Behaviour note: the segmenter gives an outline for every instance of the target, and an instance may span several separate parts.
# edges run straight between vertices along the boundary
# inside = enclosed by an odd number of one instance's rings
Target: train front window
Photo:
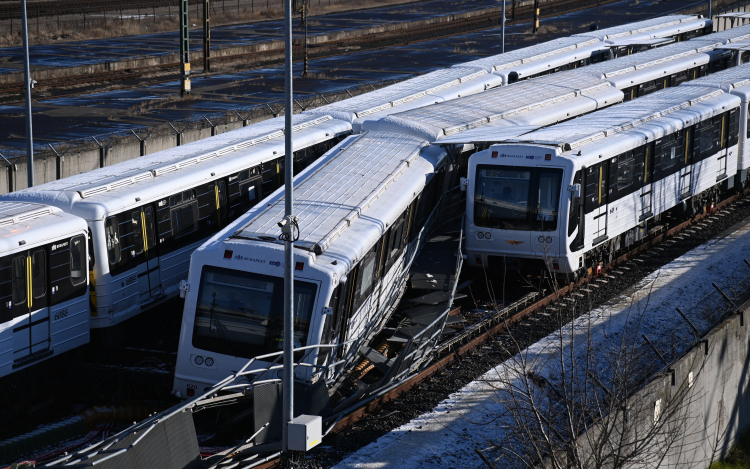
[[[511,230],[536,231],[551,231],[556,229],[559,206],[562,175],[562,169],[485,165],[477,166],[474,200],[474,224],[480,227]]]
[[[249,359],[256,356],[283,350],[283,278],[210,266],[203,268],[197,303],[192,342],[195,348]],[[294,347],[305,347],[317,290],[316,284],[303,281],[294,281]]]

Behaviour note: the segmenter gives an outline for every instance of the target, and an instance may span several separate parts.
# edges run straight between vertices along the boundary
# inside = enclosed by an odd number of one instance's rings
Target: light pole
[[[29,50],[26,0],[22,0],[21,4],[22,8],[22,28],[24,55],[25,106],[26,110],[27,169],[27,175],[28,187],[34,187],[34,174],[32,120],[31,95],[31,91],[34,83],[30,75]]]
[[[283,336],[283,365],[282,388],[283,409],[282,416],[282,450],[286,459],[290,457],[288,426],[290,421],[294,418],[293,405],[293,279],[294,272],[293,255],[293,245],[295,229],[295,224],[293,216],[293,140],[292,136],[293,112],[292,37],[292,0],[285,0],[285,163],[284,167],[285,177],[285,216],[281,226],[285,241],[284,270],[284,313]]]
[[[501,43],[501,53],[505,53],[505,37],[506,15],[506,0],[503,0],[502,5],[502,22]]]

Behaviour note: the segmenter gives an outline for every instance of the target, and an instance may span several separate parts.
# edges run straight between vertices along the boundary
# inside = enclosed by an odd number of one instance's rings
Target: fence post
[[[139,140],[140,146],[139,156],[145,156],[147,151],[147,142],[146,138],[141,138],[136,134],[134,130],[131,129],[132,134]]]
[[[242,122],[244,127],[248,126],[248,119],[245,118],[241,116],[241,114],[236,110],[234,110],[235,113],[239,118]]]
[[[64,160],[64,155],[59,154],[56,149],[51,145],[53,144],[47,143],[48,147],[55,153],[56,157],[56,180],[62,179]],[[101,148],[101,145],[95,137],[92,137],[95,141]]]
[[[216,127],[206,116],[202,116],[202,117],[209,125],[211,129],[211,136],[215,136],[216,134]]]
[[[182,145],[184,134],[180,131],[176,129],[174,125],[170,122],[167,124],[172,128],[176,135],[176,146],[178,146]]]
[[[96,138],[92,136],[92,137],[99,147],[99,167],[102,168],[106,166],[106,158],[108,153],[107,148],[100,143]]]
[[[14,183],[14,175],[17,170],[17,165],[10,163],[2,153],[0,153],[0,156],[6,163],[8,165],[6,169],[8,174],[7,173],[8,181],[8,193],[13,192],[15,184]]]

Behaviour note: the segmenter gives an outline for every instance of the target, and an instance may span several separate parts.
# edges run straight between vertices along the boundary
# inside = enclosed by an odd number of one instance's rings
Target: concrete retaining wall
[[[724,457],[739,434],[748,429],[750,422],[750,396],[747,392],[750,379],[750,363],[748,359],[750,347],[750,302],[743,305],[742,314],[735,314],[718,325],[693,347],[672,364],[668,370],[653,378],[631,396],[627,404],[627,431],[630,437],[619,444],[624,449],[637,441],[643,444],[648,440],[648,448],[639,454],[640,463],[624,466],[634,468],[649,467],[691,469],[708,469],[711,463]],[[602,428],[595,428],[579,439],[579,444],[591,455],[591,445],[601,444],[597,437],[602,435]],[[613,451],[609,446],[603,452]]]

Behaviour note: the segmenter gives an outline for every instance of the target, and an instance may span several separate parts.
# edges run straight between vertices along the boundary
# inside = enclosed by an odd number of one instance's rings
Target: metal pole
[[[180,0],[180,43],[181,65],[181,96],[189,95],[191,90],[190,77],[189,41],[189,9],[188,0]]]
[[[708,0],[708,18],[711,22],[712,20],[712,0]]]
[[[537,32],[539,28],[539,0],[534,0],[533,23],[533,33]]]
[[[285,150],[285,214],[287,233],[285,245],[284,280],[284,314],[283,337],[283,365],[282,388],[283,409],[282,416],[282,450],[287,460],[290,455],[289,449],[288,424],[293,418],[293,306],[293,277],[294,273],[293,252],[294,229],[293,214],[293,138],[292,134],[293,118],[293,92],[292,56],[293,52],[292,33],[292,0],[285,0]]]
[[[304,64],[302,76],[307,78],[308,70],[308,31],[307,18],[308,14],[309,0],[304,0],[303,4],[302,19],[305,28],[304,33],[304,42],[305,40],[304,49]]]
[[[27,14],[26,0],[22,0],[22,29],[24,53],[24,69],[25,91],[26,123],[27,157],[27,165],[28,187],[34,187],[34,174],[32,122],[31,91],[33,84],[30,74],[29,51],[28,35]]]
[[[203,37],[204,59],[204,71],[210,71],[210,5],[209,0],[203,0]]]
[[[505,53],[505,37],[506,15],[506,2],[507,1],[503,0],[502,7],[502,22],[501,43],[501,53]]]

